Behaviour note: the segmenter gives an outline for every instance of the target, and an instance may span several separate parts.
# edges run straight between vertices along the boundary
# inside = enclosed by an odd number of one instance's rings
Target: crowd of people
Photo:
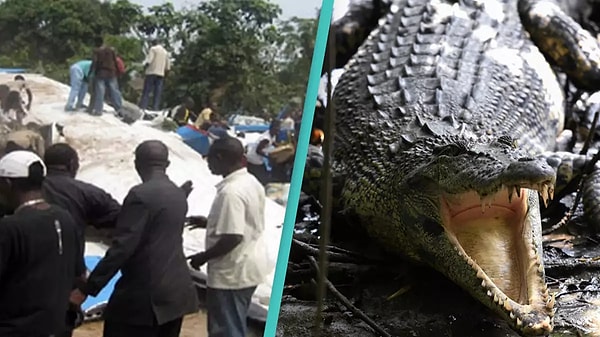
[[[105,98],[109,98],[110,105],[114,108],[117,114],[121,114],[123,102],[119,81],[126,72],[124,61],[117,53],[115,49],[105,43],[102,37],[98,37],[95,42],[95,47],[91,59],[79,60],[70,66],[70,82],[71,90],[65,107],[65,111],[77,111],[84,108],[84,99],[91,86],[91,95],[90,104],[87,111],[93,115],[101,115],[103,111]],[[154,110],[159,111],[164,81],[171,67],[169,55],[166,49],[156,40],[152,40],[150,48],[143,63],[144,73],[144,82],[142,94],[139,104],[140,109],[146,110],[151,94],[153,99],[152,106]]]
[[[265,244],[261,242],[264,229],[265,191],[256,178],[247,172],[243,144],[236,137],[222,137],[211,145],[207,159],[210,172],[223,177],[208,215],[194,218],[194,226],[206,228],[205,251],[184,257],[182,237],[188,210],[188,197],[194,188],[189,180],[180,187],[173,183],[166,173],[169,163],[169,151],[165,144],[156,140],[145,141],[138,145],[134,154],[135,169],[143,182],[131,188],[121,205],[100,187],[75,179],[79,168],[79,157],[75,149],[64,143],[55,144],[46,149],[42,158],[32,151],[16,147],[0,157],[0,201],[6,208],[0,220],[0,336],[30,337],[71,336],[81,317],[81,306],[88,296],[96,296],[119,271],[122,275],[115,286],[104,313],[104,337],[156,336],[163,337],[179,336],[184,316],[198,311],[199,304],[188,266],[197,269],[206,263],[208,270],[206,304],[208,319],[208,335],[212,337],[244,337],[246,333],[246,318],[253,293],[267,273]],[[87,225],[112,231],[112,244],[102,259],[90,273],[84,263],[84,232]]]

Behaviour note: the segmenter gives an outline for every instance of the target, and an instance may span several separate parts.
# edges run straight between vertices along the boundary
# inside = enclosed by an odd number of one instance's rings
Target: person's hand
[[[193,185],[192,181],[188,180],[179,187],[185,192],[187,198],[190,195],[193,189]]]
[[[191,260],[190,261],[190,264],[194,269],[199,270],[199,268],[207,262],[207,260],[205,252],[200,252],[200,253],[193,255],[187,259]]]
[[[201,228],[206,228],[207,226],[207,218],[204,216],[194,216],[188,218],[186,227],[188,227],[190,231],[191,230]]]
[[[82,303],[86,300],[87,296],[88,295],[83,294],[78,288],[75,289],[71,291],[69,300],[70,302],[71,303],[77,306],[81,306]]]

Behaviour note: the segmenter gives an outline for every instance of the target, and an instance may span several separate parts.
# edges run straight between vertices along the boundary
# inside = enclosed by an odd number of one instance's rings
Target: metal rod
[[[335,36],[330,28],[328,39],[329,59],[327,62],[327,103],[325,113],[324,133],[325,135],[323,147],[324,161],[323,169],[321,177],[322,181],[321,196],[322,207],[321,218],[319,250],[319,271],[317,283],[317,308],[314,327],[315,329],[313,336],[321,336],[322,328],[322,312],[324,304],[324,300],[327,294],[327,272],[328,268],[327,251],[327,245],[329,244],[331,223],[332,207],[332,194],[331,167],[335,122],[334,104],[331,99],[333,90],[331,78],[331,73],[335,63],[335,53],[333,52],[335,47]]]

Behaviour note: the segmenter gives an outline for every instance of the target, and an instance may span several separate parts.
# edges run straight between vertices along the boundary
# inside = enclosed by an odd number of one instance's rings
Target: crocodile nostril
[[[523,157],[518,159],[519,162],[523,162],[534,161],[535,159],[536,158],[528,157]]]

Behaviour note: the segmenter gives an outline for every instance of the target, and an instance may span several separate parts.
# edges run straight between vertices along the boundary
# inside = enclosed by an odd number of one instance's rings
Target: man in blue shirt
[[[70,84],[71,88],[66,106],[64,111],[73,111],[83,107],[83,101],[88,91],[88,82],[91,76],[90,69],[92,62],[91,60],[81,60],[70,66]]]

